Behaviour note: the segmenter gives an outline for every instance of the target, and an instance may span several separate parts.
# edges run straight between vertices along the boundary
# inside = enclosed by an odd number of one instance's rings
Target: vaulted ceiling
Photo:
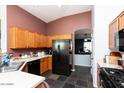
[[[60,6],[54,5],[20,5],[18,6],[32,14],[33,15],[37,17],[47,23],[55,20],[62,17],[76,14],[84,12],[89,11],[93,8],[92,7],[91,5],[64,5]]]

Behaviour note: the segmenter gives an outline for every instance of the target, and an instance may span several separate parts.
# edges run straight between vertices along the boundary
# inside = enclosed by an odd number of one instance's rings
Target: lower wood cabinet
[[[40,64],[40,70],[41,74],[47,71],[48,69],[48,65],[47,58],[42,58]]]
[[[45,88],[45,85],[42,83],[41,83],[34,88]]]
[[[22,70],[23,72],[27,72],[28,74],[28,64],[26,63]]]
[[[48,57],[47,61],[48,59],[48,70],[52,70],[52,57]]]
[[[52,57],[48,57],[46,58],[42,58],[40,64],[40,70],[41,74],[49,70],[52,70]]]

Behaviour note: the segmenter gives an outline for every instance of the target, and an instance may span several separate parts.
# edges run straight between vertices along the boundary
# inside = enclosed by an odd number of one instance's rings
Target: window
[[[92,47],[91,42],[84,42],[84,51],[87,52],[91,52],[92,51]]]

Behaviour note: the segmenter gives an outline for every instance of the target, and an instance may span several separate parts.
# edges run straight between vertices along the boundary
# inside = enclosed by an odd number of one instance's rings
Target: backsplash
[[[13,53],[13,56],[18,56],[22,54],[29,54],[31,52],[37,53],[38,52],[45,51],[46,53],[46,49],[44,48],[45,49],[41,48],[43,49],[19,49],[13,50],[10,52],[8,53]]]

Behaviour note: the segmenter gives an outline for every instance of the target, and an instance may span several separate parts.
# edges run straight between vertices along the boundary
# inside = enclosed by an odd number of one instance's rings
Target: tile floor
[[[93,88],[92,82],[92,78],[90,72],[90,67],[76,66],[76,71],[71,73],[71,75],[67,77],[68,76],[54,74],[50,71],[48,71],[42,75],[46,77],[46,82],[49,84],[50,88]]]

